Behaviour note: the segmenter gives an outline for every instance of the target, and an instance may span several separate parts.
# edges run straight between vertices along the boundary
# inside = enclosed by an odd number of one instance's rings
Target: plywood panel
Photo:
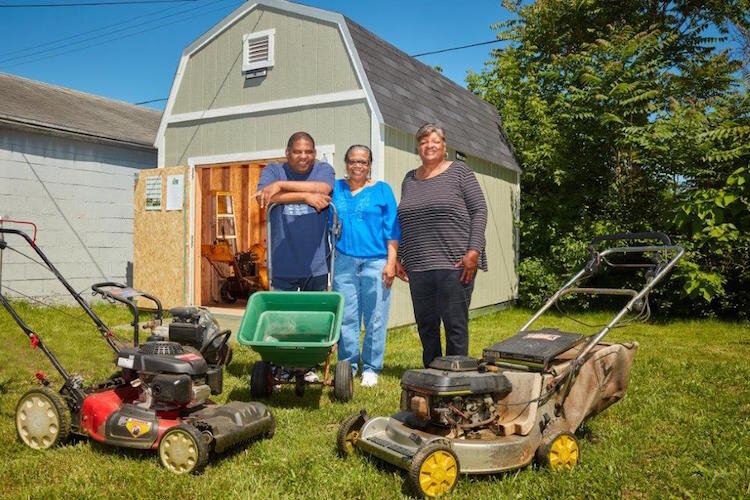
[[[178,166],[160,169],[141,170],[136,186],[134,201],[135,212],[134,229],[134,286],[158,296],[166,309],[187,303],[189,234],[188,225],[190,207],[188,202],[190,189],[186,166]],[[167,175],[185,174],[184,209],[177,211],[166,211],[166,197]],[[145,211],[145,195],[146,179],[150,176],[162,176],[162,209],[157,211]]]

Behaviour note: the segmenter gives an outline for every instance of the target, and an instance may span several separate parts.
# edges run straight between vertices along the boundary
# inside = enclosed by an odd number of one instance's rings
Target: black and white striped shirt
[[[479,269],[487,270],[485,250],[485,231],[487,223],[487,205],[479,184],[472,170],[462,161],[454,161],[445,171],[432,178],[421,180],[417,179],[415,169],[407,173],[402,184],[401,198],[398,208],[398,216],[402,230],[402,238],[399,248],[399,255],[407,271],[424,271],[440,269],[451,269],[464,255],[469,248],[480,252]]]

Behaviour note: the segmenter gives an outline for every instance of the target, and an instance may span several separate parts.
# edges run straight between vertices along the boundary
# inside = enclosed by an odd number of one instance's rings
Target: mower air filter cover
[[[444,356],[435,358],[428,367],[440,370],[451,371],[477,371],[479,366],[479,360],[467,356],[455,355],[450,356]]]
[[[470,394],[494,394],[498,397],[503,397],[511,392],[512,386],[508,379],[501,373],[489,372],[481,373],[477,371],[451,371],[429,368],[427,369],[409,370],[402,375],[401,384],[403,390],[430,395],[440,396]]]

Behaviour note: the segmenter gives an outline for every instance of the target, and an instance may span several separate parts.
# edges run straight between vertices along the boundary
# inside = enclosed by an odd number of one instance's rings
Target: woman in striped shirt
[[[440,333],[441,319],[446,332],[446,355],[468,355],[468,311],[477,268],[487,271],[485,248],[485,232],[487,221],[487,204],[473,170],[461,161],[446,161],[445,130],[434,124],[425,124],[415,133],[422,166],[407,173],[403,181],[398,216],[402,231],[397,276],[409,283],[415,317],[423,349],[423,363],[427,368],[435,357],[442,356]]]

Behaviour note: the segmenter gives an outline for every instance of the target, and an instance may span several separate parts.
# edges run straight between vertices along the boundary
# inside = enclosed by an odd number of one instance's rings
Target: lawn
[[[509,474],[462,478],[454,491],[455,498],[512,497],[535,498],[570,497],[747,497],[750,493],[750,324],[702,320],[635,325],[614,331],[608,339],[640,342],[626,398],[588,422],[579,431],[583,459],[577,468],[560,474],[532,467]],[[346,405],[332,401],[331,390],[308,390],[303,398],[297,398],[289,386],[267,401],[278,423],[275,437],[212,459],[202,476],[178,477],[160,468],[155,454],[104,447],[86,440],[44,452],[28,450],[16,438],[13,420],[16,403],[21,394],[35,383],[34,373],[41,368],[50,377],[54,371],[40,351],[30,351],[28,341],[6,313],[0,309],[0,330],[4,342],[0,359],[0,460],[3,464],[0,494],[5,497],[108,497],[163,498],[236,497],[393,498],[402,496],[405,475],[398,469],[358,455],[345,460],[337,456],[334,442],[339,420],[366,407],[370,415],[386,415],[398,409],[400,389],[398,380],[405,370],[419,366],[422,353],[417,335],[410,327],[389,332],[384,372],[377,388],[364,389],[356,385],[354,399]],[[71,316],[80,316],[80,309],[41,309],[23,305],[18,308],[54,351],[68,371],[81,373],[87,381],[99,380],[113,373],[112,355],[93,327]],[[480,357],[482,347],[513,334],[529,316],[528,310],[505,310],[471,321],[471,355]],[[225,391],[217,400],[247,400],[250,368],[258,356],[248,349],[237,347],[225,380]],[[98,305],[97,310],[111,326],[129,322],[125,309]],[[579,332],[581,328],[569,320],[551,316],[540,324]],[[582,317],[588,322],[602,323],[607,315],[590,313]]]

